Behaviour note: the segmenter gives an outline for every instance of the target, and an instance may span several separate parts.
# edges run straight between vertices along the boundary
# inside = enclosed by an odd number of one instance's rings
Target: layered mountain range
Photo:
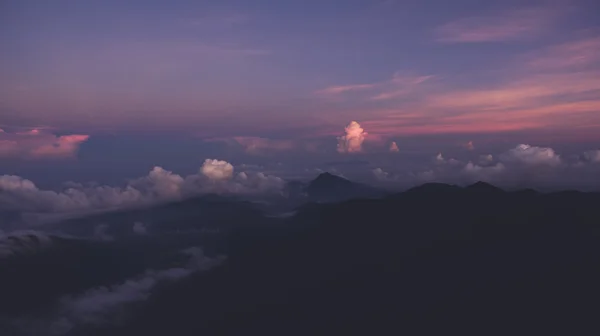
[[[273,335],[342,334],[436,334],[450,332],[469,334],[539,333],[565,331],[597,330],[595,307],[600,295],[600,270],[597,265],[600,258],[600,194],[569,191],[542,194],[533,190],[506,191],[481,181],[468,187],[430,183],[397,194],[382,191],[326,173],[306,184],[296,184],[285,216],[273,214],[273,209],[249,200],[210,195],[144,208],[122,210],[63,221],[44,228],[45,234],[7,234],[1,239],[0,282],[0,321],[13,335],[44,334],[43,330],[65,335],[235,335],[250,333]]]

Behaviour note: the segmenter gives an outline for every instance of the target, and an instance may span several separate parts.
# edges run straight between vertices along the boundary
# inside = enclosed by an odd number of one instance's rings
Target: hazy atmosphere
[[[1,5],[0,41],[4,47],[0,57],[0,168],[3,174],[21,176],[42,188],[59,189],[64,182],[93,182],[121,187],[127,180],[143,177],[156,165],[181,176],[196,174],[205,159],[226,160],[243,172],[242,164],[281,178],[312,178],[320,171],[334,171],[366,181],[404,187],[432,180],[488,179],[510,183],[584,188],[598,168],[600,141],[600,32],[595,1],[411,1],[194,1],[26,1],[3,1]],[[507,162],[553,166],[552,177],[523,176],[525,167],[513,167]],[[446,160],[454,159],[455,167],[439,167],[438,153]],[[378,168],[387,174],[372,174]]]
[[[238,336],[234,321],[252,321],[244,331],[261,333],[260,322],[278,318],[278,313],[266,308],[247,320],[229,312],[250,307],[257,302],[285,304],[280,292],[293,292],[304,274],[338,276],[331,263],[347,272],[364,266],[349,266],[342,255],[329,255],[328,248],[366,251],[364,258],[384,259],[400,269],[392,253],[361,232],[397,238],[416,249],[418,238],[431,233],[432,241],[469,241],[470,254],[458,256],[456,268],[470,274],[478,253],[496,261],[496,252],[517,265],[536,245],[549,256],[556,252],[546,241],[523,242],[539,223],[549,223],[548,237],[562,237],[558,232],[575,232],[566,246],[579,246],[580,235],[597,245],[594,234],[576,230],[595,221],[592,209],[600,189],[600,2],[596,0],[483,1],[479,0],[223,0],[219,1],[159,0],[1,0],[0,7],[0,272],[15,269],[0,291],[0,295],[13,295],[0,306],[0,335],[3,324],[13,335],[126,335],[170,333],[175,336],[220,330]],[[432,244],[437,259],[411,259],[415,288],[427,276],[446,277],[419,264],[439,270],[458,249]],[[164,283],[183,283],[181,293],[196,293],[200,302],[187,302],[205,315],[196,328],[186,324],[197,317],[150,308],[176,304],[187,300]],[[344,306],[344,295],[330,293],[370,283],[340,281],[345,285],[318,284],[316,307],[324,295],[332,295],[330,304]],[[280,335],[291,335],[287,328],[308,304],[300,294],[282,311]],[[402,316],[438,316],[422,301],[408,299]],[[299,265],[297,278],[271,273],[281,265]],[[36,280],[56,271],[57,276],[30,296]],[[140,322],[160,316],[170,323],[166,330]],[[259,270],[244,288],[234,281],[253,273],[251,266]],[[574,258],[595,255],[582,247],[568,255]],[[339,245],[326,243],[347,229],[349,233]],[[389,228],[383,218],[392,218],[408,226]],[[311,227],[302,239],[287,231]],[[303,335],[317,334],[326,329],[308,327]],[[524,247],[517,253],[497,241]],[[456,224],[456,235],[438,224]],[[551,225],[576,223],[562,231]],[[263,290],[271,294],[258,298],[251,296]],[[36,262],[20,263],[23,254]],[[336,327],[328,334],[348,334]],[[280,279],[273,288],[266,279]],[[502,223],[524,224],[517,229]],[[132,306],[148,301],[147,307]]]

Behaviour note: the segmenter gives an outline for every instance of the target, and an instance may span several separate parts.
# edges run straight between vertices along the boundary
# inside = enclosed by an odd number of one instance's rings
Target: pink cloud
[[[89,139],[89,135],[70,135],[68,136],[63,136],[59,137],[56,141],[51,144],[45,144],[32,150],[31,152],[32,156],[39,158],[48,157],[69,157],[73,156],[79,147],[79,145]]]
[[[21,135],[38,135],[40,134],[40,130],[38,129],[34,129],[23,132],[19,132],[16,134]]]
[[[410,75],[404,75],[396,72],[391,79],[379,82],[367,84],[361,84],[332,86],[316,92],[319,94],[329,96],[337,96],[348,92],[361,91],[365,91],[372,100],[388,100],[405,96],[413,93],[420,85],[434,77],[431,75],[418,76]]]
[[[535,105],[539,100],[559,96],[582,94],[600,90],[600,76],[594,72],[574,72],[570,73],[563,73],[529,74],[488,89],[475,89],[460,91],[453,91],[443,94],[430,96],[429,105],[447,108],[476,108],[480,110],[501,109]]]
[[[353,85],[335,86],[328,87],[322,90],[317,91],[318,94],[332,95],[336,95],[351,91],[363,90],[372,88],[376,84],[357,84]]]
[[[568,42],[560,45],[550,47],[530,55],[529,65],[535,69],[546,70],[552,70],[585,66],[600,63],[600,37],[591,37]]]
[[[337,150],[341,153],[356,153],[362,151],[362,144],[364,141],[367,134],[357,121],[352,121],[345,129],[345,135],[338,138],[338,145]]]
[[[396,142],[391,142],[389,147],[389,151],[393,153],[399,152],[399,148]]]
[[[513,131],[539,128],[540,124],[539,120],[514,120],[510,119],[502,120],[489,120],[484,116],[480,116],[475,113],[456,116],[443,117],[439,116],[429,118],[400,120],[391,117],[379,116],[380,120],[365,122],[364,124],[369,126],[369,128],[381,135],[389,136],[431,134],[487,133]]]
[[[396,98],[408,95],[412,93],[423,83],[435,77],[431,75],[423,76],[402,76],[399,74],[395,74],[393,78],[381,93],[375,95],[370,99],[377,100],[387,100]]]
[[[222,142],[234,147],[241,146],[246,153],[254,155],[264,155],[275,152],[284,152],[296,150],[313,151],[317,151],[319,143],[313,140],[303,139],[305,140],[277,139],[273,139],[256,137],[236,136],[238,137],[224,138],[213,138],[207,139],[204,141],[215,142]]]
[[[68,135],[57,137],[55,135],[43,132],[37,129],[29,131],[11,134],[7,133],[0,133],[0,157],[31,159],[58,158],[69,158],[74,156],[82,143],[89,139],[89,135]]]
[[[364,135],[365,135],[364,141],[372,145],[380,146],[384,148],[388,141],[386,134],[383,134],[369,132],[368,135],[365,131]]]
[[[572,130],[583,127],[590,128],[587,137],[594,128],[600,131],[600,100],[585,100],[577,101],[578,94],[573,94],[573,102],[558,102],[553,100],[559,93],[542,96],[533,95],[503,100],[492,98],[488,101],[478,90],[457,92],[455,97],[450,93],[436,96],[432,94],[428,99],[437,99],[434,105],[427,99],[417,105],[383,110],[372,109],[363,111],[364,115],[370,117],[361,124],[369,128],[369,141],[373,133],[385,138],[400,135],[410,135],[440,133],[454,134],[459,133],[486,133],[553,128],[563,128],[567,127]],[[448,100],[441,104],[440,96]],[[469,144],[464,144],[465,148],[469,148]],[[467,92],[474,93],[471,97]],[[561,98],[570,96],[566,94]]]
[[[256,137],[236,137],[232,138],[239,144],[242,145],[247,153],[257,153],[265,151],[288,151],[294,149],[297,145],[291,140],[278,140]]]
[[[437,41],[445,43],[468,43],[508,41],[525,39],[545,33],[558,17],[559,12],[553,9],[539,8],[524,9],[509,11],[486,16],[478,16],[461,19],[453,22],[448,23],[438,28],[435,32],[437,36]]]
[[[451,128],[459,125],[472,126],[466,128],[471,128],[475,130],[479,127],[483,131],[488,130],[488,124],[492,131],[495,127],[498,131],[507,130],[540,129],[551,127],[575,127],[583,125],[590,125],[591,128],[600,123],[600,100],[594,100],[565,103],[538,103],[534,101],[528,105],[514,106],[508,106],[504,108],[488,109],[490,110],[472,108],[464,113],[459,115],[445,117],[438,120],[438,123],[444,123],[443,127],[438,126],[441,132],[446,126]]]
[[[438,111],[455,111],[438,118],[435,123],[453,124],[470,124],[475,127],[481,126],[483,131],[484,125],[496,124],[499,130],[505,127],[516,129],[535,128],[539,129],[551,127],[563,128],[585,125],[592,125],[600,123],[600,101],[597,97],[600,92],[600,74],[596,71],[567,72],[534,74],[525,71],[512,80],[486,89],[474,89],[448,92],[427,97],[424,109]]]
[[[589,137],[598,138],[600,130],[600,36],[591,37],[573,40],[567,43],[541,48],[533,53],[529,52],[509,60],[495,81],[477,85],[458,88],[453,82],[438,77],[435,82],[430,80],[431,76],[401,76],[396,74],[392,80],[379,83],[362,96],[362,105],[354,111],[346,111],[348,115],[362,118],[361,124],[369,130],[370,135],[377,134],[383,137],[438,133],[483,133],[550,129],[563,130],[563,135],[570,139]],[[389,99],[384,108],[378,106],[380,99]],[[410,100],[392,100],[406,95]]]

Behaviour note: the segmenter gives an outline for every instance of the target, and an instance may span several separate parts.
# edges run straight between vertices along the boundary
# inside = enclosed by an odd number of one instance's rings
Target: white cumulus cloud
[[[439,153],[438,153],[434,159],[434,162],[437,164],[442,164],[446,162],[446,161],[443,156],[441,152]]]
[[[473,180],[490,181],[500,174],[504,172],[506,168],[502,163],[498,163],[493,166],[481,166],[468,162],[462,170]]]
[[[155,167],[145,176],[131,181],[123,187],[115,186],[86,186],[75,183],[69,183],[67,188],[59,191],[40,189],[31,181],[18,176],[10,175],[0,175],[0,210],[19,211],[34,214],[51,214],[62,215],[84,214],[91,211],[103,211],[132,206],[148,205],[160,202],[177,200],[196,195],[211,193],[224,194],[245,194],[278,193],[282,191],[285,183],[281,178],[260,172],[241,172],[234,176],[234,167],[226,161],[207,159],[197,174],[192,174],[184,177],[159,167]]]
[[[364,141],[367,134],[357,121],[352,121],[345,129],[345,135],[338,138],[338,144],[337,148],[338,152],[343,153],[354,153],[362,151],[362,144]]]
[[[203,164],[201,170],[202,174],[203,174],[211,180],[215,180],[216,181],[221,180],[225,180],[230,179],[233,175],[234,167],[229,163],[225,161],[218,160],[212,159],[206,159]]]
[[[389,179],[389,173],[386,172],[380,168],[376,168],[372,170],[372,172],[376,179],[380,181],[385,181]]]
[[[562,163],[560,156],[551,148],[531,146],[526,144],[520,144],[501,156],[501,160],[508,162],[516,162],[528,165],[537,165],[558,166]]]

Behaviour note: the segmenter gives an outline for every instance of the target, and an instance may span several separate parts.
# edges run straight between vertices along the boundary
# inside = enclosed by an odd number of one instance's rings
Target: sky
[[[401,187],[430,181],[465,182],[480,179],[515,186],[544,186],[586,189],[600,179],[600,5],[597,1],[579,0],[534,1],[414,0],[193,1],[189,0],[75,1],[7,0],[0,2],[0,161],[1,188],[30,181],[39,189],[58,190],[70,182],[123,186],[159,167],[180,177],[202,175],[207,159],[227,162],[235,170],[286,179],[308,179],[325,170],[380,185]]]

